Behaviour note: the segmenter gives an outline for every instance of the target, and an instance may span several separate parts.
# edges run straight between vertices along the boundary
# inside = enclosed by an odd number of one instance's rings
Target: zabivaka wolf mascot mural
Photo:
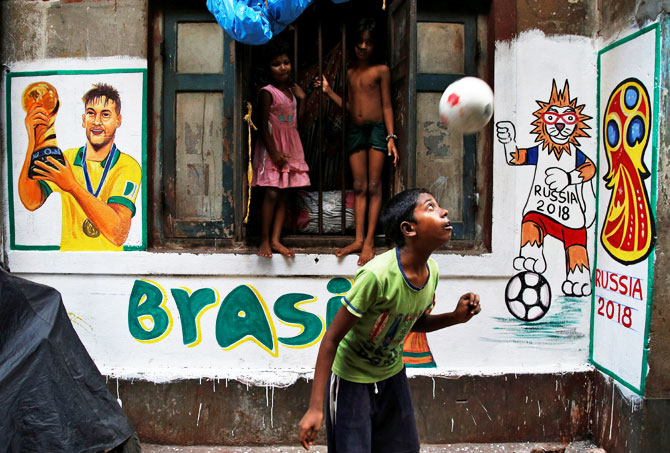
[[[525,148],[517,146],[515,125],[510,121],[497,122],[496,131],[498,141],[503,144],[508,166],[533,165],[535,170],[530,192],[523,212],[520,253],[512,263],[516,270],[543,274],[548,267],[544,254],[544,243],[547,235],[554,237],[563,243],[566,261],[565,279],[561,286],[562,292],[567,296],[587,296],[591,294],[591,280],[586,228],[590,226],[595,216],[594,195],[592,180],[596,171],[593,161],[579,149],[579,137],[590,137],[586,130],[591,128],[585,122],[592,118],[582,113],[584,105],[577,105],[577,98],[570,99],[569,84],[566,80],[563,90],[558,90],[554,79],[548,102],[536,101],[540,108],[533,113],[535,120],[531,123],[534,128],[531,133],[536,135],[535,146]]]

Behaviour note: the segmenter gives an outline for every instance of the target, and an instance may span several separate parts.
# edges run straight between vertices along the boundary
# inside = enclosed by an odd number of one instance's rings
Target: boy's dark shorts
[[[371,148],[383,151],[387,151],[387,144],[386,140],[387,132],[384,122],[367,122],[361,125],[349,124],[347,139],[347,147],[349,154],[364,150]]]
[[[413,407],[405,370],[392,377],[374,384],[363,384],[350,382],[331,374],[326,393],[327,402],[326,409],[326,428],[329,453],[367,453],[371,452],[388,453],[412,453],[419,452],[420,448]]]

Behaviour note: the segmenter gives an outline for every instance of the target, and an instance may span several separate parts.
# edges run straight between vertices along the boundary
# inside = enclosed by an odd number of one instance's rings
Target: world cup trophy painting
[[[36,126],[35,133],[35,150],[31,156],[31,162],[28,176],[32,179],[38,174],[34,171],[36,167],[35,161],[47,162],[49,155],[64,165],[65,161],[62,152],[57,143],[55,129],[55,120],[59,109],[60,103],[57,91],[53,85],[43,81],[33,83],[26,87],[22,95],[22,106],[26,113],[37,107],[43,107],[46,111],[48,115],[44,119],[46,124],[40,124]]]

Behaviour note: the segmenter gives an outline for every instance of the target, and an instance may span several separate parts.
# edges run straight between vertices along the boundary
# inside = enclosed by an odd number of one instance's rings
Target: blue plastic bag
[[[297,19],[302,12],[311,4],[313,0],[263,0],[207,0],[207,7],[222,28],[234,39],[245,44],[257,45],[266,43],[275,35],[281,32],[288,25]]]
[[[207,0],[207,7],[222,28],[235,40],[248,44],[261,44],[266,42],[272,38],[272,32],[268,20],[261,12],[261,8],[258,4],[254,7],[248,6],[248,2],[231,0]]]
[[[299,16],[312,2],[312,0],[268,0],[268,12],[270,17],[271,27],[274,34],[278,34],[280,32],[288,25],[295,21]]]

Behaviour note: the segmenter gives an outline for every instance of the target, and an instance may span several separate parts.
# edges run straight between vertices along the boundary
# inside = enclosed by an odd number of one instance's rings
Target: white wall
[[[204,377],[228,378],[283,386],[311,373],[319,344],[300,349],[278,345],[276,358],[251,340],[224,351],[215,340],[216,320],[223,299],[236,287],[247,284],[255,288],[266,303],[278,336],[295,336],[300,329],[284,325],[273,315],[272,304],[282,294],[297,292],[313,295],[317,300],[300,306],[305,310],[326,318],[326,303],[331,296],[326,287],[332,277],[352,277],[357,268],[355,255],[339,260],[333,255],[301,254],[288,261],[278,256],[270,260],[247,254],[210,254],[134,252],[112,253],[8,250],[9,264],[14,274],[58,288],[76,329],[102,373],[124,378],[144,378],[155,381]],[[475,291],[481,294],[482,313],[469,323],[430,334],[427,338],[438,368],[413,369],[410,374],[435,375],[564,372],[588,368],[590,297],[570,298],[562,296],[559,290],[565,276],[565,260],[562,244],[548,237],[544,251],[549,265],[545,274],[554,294],[550,310],[544,318],[531,324],[519,321],[509,313],[504,302],[505,285],[516,272],[511,265],[519,250],[521,217],[533,177],[533,168],[508,167],[501,144],[494,142],[494,165],[492,253],[480,255],[435,254],[441,273],[435,313],[451,310],[462,292]],[[495,62],[495,121],[514,121],[520,148],[532,146],[535,137],[530,132],[537,100],[548,101],[553,78],[562,89],[564,81],[569,79],[571,99],[576,97],[589,116],[596,116],[596,49],[590,39],[574,37],[549,37],[533,32],[524,34],[511,42],[497,43]],[[166,291],[165,306],[172,316],[172,328],[164,338],[149,344],[132,337],[128,327],[129,298],[136,280],[151,280]],[[201,342],[191,348],[182,342],[180,318],[169,288],[212,288],[219,294],[218,304],[205,311],[200,320]],[[591,120],[591,137],[580,139],[580,150],[594,158],[596,154],[595,123]],[[5,193],[3,211],[7,226],[7,197]],[[589,244],[593,244],[593,229],[589,229]]]

